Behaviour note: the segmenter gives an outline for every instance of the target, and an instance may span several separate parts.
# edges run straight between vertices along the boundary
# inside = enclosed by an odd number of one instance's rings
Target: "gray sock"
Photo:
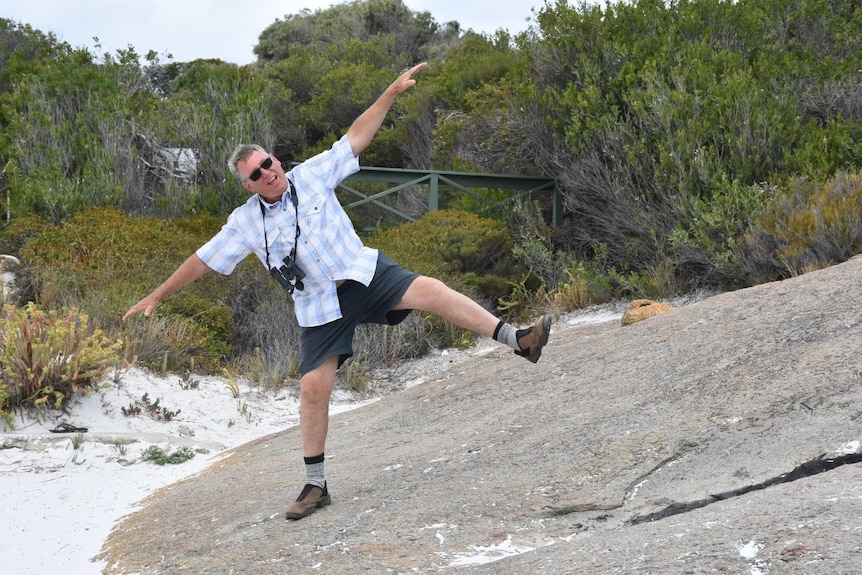
[[[325,486],[325,473],[324,454],[320,454],[319,456],[304,458],[306,470],[306,483],[317,486],[323,489]]]
[[[508,346],[517,351],[522,351],[517,340],[517,328],[501,320],[494,331],[493,339]]]

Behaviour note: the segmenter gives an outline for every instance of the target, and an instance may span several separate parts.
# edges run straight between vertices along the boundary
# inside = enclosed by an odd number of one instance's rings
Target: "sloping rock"
[[[859,573],[862,569],[862,369],[862,259],[791,279],[719,295],[623,328],[616,322],[577,327],[556,326],[538,364],[529,364],[502,348],[472,359],[428,382],[392,394],[369,406],[332,417],[326,469],[334,504],[298,522],[285,522],[282,513],[304,482],[298,429],[290,429],[237,448],[205,472],[154,493],[139,510],[118,524],[105,546],[106,573],[282,574],[309,571],[324,573],[467,573],[471,574],[648,573]]]

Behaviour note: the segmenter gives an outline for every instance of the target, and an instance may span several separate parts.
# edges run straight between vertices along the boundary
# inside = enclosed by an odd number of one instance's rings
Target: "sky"
[[[0,9],[0,17],[27,24],[44,33],[52,32],[61,40],[76,48],[85,47],[97,54],[133,47],[141,57],[153,49],[164,62],[168,53],[179,63],[200,58],[216,58],[235,64],[248,64],[255,60],[253,49],[260,33],[277,19],[308,9],[314,11],[345,3],[337,0],[257,0],[246,7],[235,0],[24,0],[10,3]],[[428,11],[438,24],[457,20],[462,29],[491,34],[502,28],[515,35],[528,27],[534,13],[544,5],[544,0],[404,0],[405,5],[414,12]],[[99,39],[100,48],[96,49],[94,37]]]

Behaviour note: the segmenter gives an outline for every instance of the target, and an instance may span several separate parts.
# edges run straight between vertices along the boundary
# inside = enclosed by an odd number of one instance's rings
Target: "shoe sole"
[[[286,512],[286,520],[296,520],[301,519],[310,515],[318,509],[328,506],[331,502],[331,497],[328,495],[326,495],[315,505],[308,508],[302,513],[294,513]]]

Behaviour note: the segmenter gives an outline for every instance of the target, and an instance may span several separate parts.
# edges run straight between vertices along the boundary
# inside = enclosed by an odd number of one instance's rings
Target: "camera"
[[[301,291],[305,288],[302,279],[307,276],[290,256],[286,256],[283,260],[283,265],[277,268],[274,267],[270,268],[270,273],[289,294],[293,293],[295,288]]]

